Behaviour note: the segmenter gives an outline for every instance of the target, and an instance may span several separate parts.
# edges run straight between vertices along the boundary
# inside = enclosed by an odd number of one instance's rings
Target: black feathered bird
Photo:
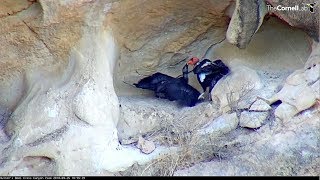
[[[158,97],[162,96],[162,98],[165,98],[171,101],[178,101],[178,103],[184,106],[188,106],[191,107],[195,105],[198,101],[199,95],[200,97],[200,92],[187,83],[181,79],[179,78],[175,78],[175,79],[167,81],[163,81],[158,85],[156,90],[155,92]]]
[[[159,87],[157,86],[164,86],[160,84],[162,84],[165,82],[169,81],[173,81],[178,80],[182,82],[187,84],[188,82],[188,64],[187,64],[183,67],[182,72],[182,77],[179,77],[175,78],[165,74],[161,73],[158,72],[151,75],[142,79],[137,83],[132,84],[138,88],[146,89],[154,91]]]
[[[157,72],[149,76],[142,79],[137,83],[134,83],[134,85],[138,88],[146,89],[150,90],[155,91],[160,83],[165,81],[169,81],[175,79],[175,78],[162,73]]]
[[[231,70],[219,59],[213,62],[208,59],[204,59],[200,62],[199,59],[195,57],[193,57],[186,63],[189,65],[194,65],[193,73],[197,75],[197,78],[203,90],[203,94],[202,92],[201,96],[205,93],[207,88],[209,87],[209,92],[210,94],[215,85],[223,76],[228,74]]]
[[[175,78],[162,73],[158,72],[140,80],[139,82],[134,84],[137,88],[139,88],[151,90],[155,92],[155,96],[158,97],[167,99],[171,101],[178,101],[178,103],[184,106],[188,106],[191,107],[195,105],[198,101],[198,97],[200,96],[200,92],[198,91],[190,85],[188,83],[188,64],[187,64],[183,67],[182,72],[183,72],[182,77],[179,77]]]

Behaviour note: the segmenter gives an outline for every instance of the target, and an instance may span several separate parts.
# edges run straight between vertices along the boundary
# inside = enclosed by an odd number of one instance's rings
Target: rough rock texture
[[[110,0],[106,1],[90,0],[19,0],[13,1],[3,0],[0,9],[0,40],[4,45],[0,47],[0,175],[109,175],[129,169],[134,164],[153,168],[153,161],[166,157],[170,154],[181,155],[183,142],[193,149],[186,154],[193,158],[192,162],[197,162],[196,156],[207,157],[206,161],[214,159],[212,145],[228,150],[227,155],[219,158],[231,157],[219,168],[230,167],[231,171],[220,170],[221,174],[280,174],[289,175],[318,174],[319,170],[319,121],[319,98],[317,89],[319,85],[319,46],[315,41],[311,50],[307,35],[272,18],[261,24],[264,12],[259,9],[264,6],[254,7],[259,16],[244,11],[243,4],[229,1],[207,0],[203,1],[193,0],[189,1],[179,0],[158,1],[132,0]],[[204,102],[192,108],[177,107],[176,103],[145,97],[129,97],[135,95],[151,96],[152,93],[134,88],[122,82],[134,83],[145,75],[158,71],[174,76],[181,74],[181,68],[189,56],[205,57],[212,59],[221,58],[233,71],[215,86],[215,92],[221,91],[215,103]],[[260,86],[239,108],[251,108],[259,98],[270,104],[280,99],[283,103],[274,110],[276,118],[267,118],[265,123],[272,125],[272,131],[266,124],[260,127],[261,136],[238,127],[238,106],[229,114],[221,114],[227,110],[222,108],[226,101],[222,91],[230,91],[223,86],[228,78],[236,82],[231,91],[242,89],[239,82],[247,78]],[[307,31],[314,39],[319,24],[309,17],[305,24],[291,15],[284,15],[280,13],[276,15],[292,25]],[[154,142],[155,148],[147,148],[148,155],[141,153],[137,147],[132,145],[141,135],[145,140]],[[231,41],[230,35],[240,37],[238,46],[247,49],[239,49],[229,43],[226,38]],[[197,142],[190,146],[188,139],[202,130],[208,130],[199,138],[191,139]],[[281,165],[274,167],[259,163],[261,159]],[[199,89],[195,76],[190,74],[190,83]],[[202,156],[204,146],[210,150],[207,156]],[[227,15],[233,14],[232,22],[228,28],[229,19]],[[244,72],[254,74],[254,78],[246,77]],[[244,164],[244,168],[237,169],[237,164]],[[174,162],[172,173],[178,167]],[[239,10],[232,13],[232,6]],[[212,135],[216,140],[207,139]],[[213,174],[208,167],[208,174]],[[288,77],[295,70],[294,74]]]
[[[239,121],[239,120],[237,117],[236,113],[231,113],[233,114],[224,114],[221,116],[215,119],[210,123],[209,123],[202,128],[198,130],[198,134],[203,136],[207,136],[208,134],[212,136],[218,137],[224,134],[226,134],[233,130],[237,128]],[[202,137],[203,139],[206,137]]]
[[[43,175],[79,175],[102,174],[112,166],[112,153],[118,146],[116,125],[119,113],[118,100],[113,87],[112,78],[113,68],[117,53],[113,36],[108,28],[102,26],[104,18],[103,5],[96,3],[91,4],[86,1],[42,1],[34,3],[27,9],[18,13],[1,18],[1,39],[7,46],[1,46],[0,52],[4,54],[1,58],[1,106],[13,111],[5,127],[6,133],[11,139],[7,142],[1,145],[1,164],[0,175],[34,174]],[[41,164],[42,168],[37,169],[35,164]],[[20,6],[19,1],[11,6]],[[86,16],[92,7],[91,16]],[[86,24],[85,29],[82,24]]]
[[[286,22],[290,25],[296,27],[301,28],[307,32],[315,41],[319,42],[319,14],[320,9],[319,5],[314,6],[314,12],[312,13],[310,12],[308,7],[303,0],[265,0],[267,1],[259,0],[255,0],[243,1],[237,0],[235,7],[226,36],[228,41],[233,44],[240,48],[245,48],[249,43],[261,25],[266,14],[270,15],[274,15],[278,17]],[[276,7],[278,6],[283,7],[293,7],[296,5],[301,9],[299,11],[285,11],[271,10],[270,7]],[[305,10],[301,10],[303,8]]]
[[[239,121],[239,126],[241,127],[252,128],[256,128],[261,127],[264,122],[268,116],[270,114],[267,112],[253,112],[245,111],[241,113]]]
[[[315,6],[315,10],[313,14],[309,10],[296,12],[294,11],[284,11],[268,10],[268,14],[274,14],[291,25],[297,27],[304,29],[312,38],[318,42],[313,42],[312,52],[306,63],[305,68],[296,71],[288,77],[285,84],[279,93],[278,93],[270,99],[270,103],[280,99],[284,103],[279,106],[275,113],[280,119],[289,119],[298,113],[314,105],[317,100],[319,92],[319,81],[320,70],[318,66],[319,61],[319,13],[320,9],[319,6]],[[237,1],[230,25],[228,28],[228,32],[242,32],[240,33],[227,33],[227,39],[232,43],[240,47],[247,45],[253,37],[252,23],[247,24],[246,21],[238,21],[247,18],[252,21],[257,21],[255,20],[261,16],[251,16],[246,13],[251,11],[250,7],[254,5],[255,9],[257,5],[262,11],[265,7],[259,5],[258,1],[250,5]],[[289,1],[284,0],[280,1],[267,1],[269,7],[271,5],[275,7],[279,5],[283,6],[292,6],[296,5],[303,6],[303,2],[298,0],[294,1]],[[235,41],[235,39],[240,39],[239,41]],[[236,23],[233,23],[233,19]]]
[[[148,154],[152,153],[155,149],[156,148],[154,143],[151,141],[146,140],[141,136],[140,135],[137,146],[141,151],[142,152],[146,154]]]
[[[119,122],[117,126],[119,135],[119,139],[123,144],[135,142],[137,141],[139,136],[143,135],[160,130],[171,126],[177,126],[175,127],[183,126],[186,130],[190,130],[195,129],[202,126],[206,123],[219,115],[216,110],[211,104],[205,103],[198,104],[197,106],[191,108],[189,107],[181,107],[177,106],[177,103],[162,99],[151,98],[133,97],[121,97],[119,99],[121,105]]]
[[[8,120],[11,114],[9,110],[7,109],[9,108],[6,108],[0,107],[0,143],[3,143],[8,141],[9,140],[9,136],[6,134],[4,130]]]
[[[319,42],[319,31],[320,21],[319,23],[320,10],[319,1],[316,1],[306,2],[302,0],[266,0],[266,2],[270,5],[274,7],[276,7],[280,5],[284,7],[289,6],[293,6],[298,5],[298,7],[302,10],[298,12],[296,11],[268,11],[269,14],[274,15],[278,17],[286,22],[291,26],[300,28],[307,32],[315,41]],[[308,3],[316,3],[314,6],[314,10],[312,14],[310,10],[309,9],[311,8],[306,5]]]
[[[304,115],[300,115],[294,118],[284,126],[279,124],[271,127],[267,126],[262,126],[259,130],[248,133],[238,134],[235,139],[231,134],[230,141],[224,141],[224,146],[228,147],[228,156],[213,159],[209,162],[200,163],[190,168],[179,170],[174,173],[178,176],[184,175],[193,176],[208,176],[253,175],[259,176],[262,175],[278,175],[282,176],[289,175],[306,175],[319,176],[320,164],[319,159],[320,155],[318,148],[320,143],[319,134],[320,123],[319,112],[319,104],[318,106],[305,112],[308,116]]]
[[[250,106],[255,100],[257,92],[262,88],[262,84],[259,76],[256,71],[248,67],[242,66],[237,65],[237,66],[230,64],[230,68],[231,72],[226,76],[220,80],[218,82],[212,92],[211,91],[213,103],[218,105],[220,107],[220,111],[225,112],[230,111],[228,110],[234,111],[238,109],[249,108]]]
[[[97,74],[104,74],[103,69],[108,69],[111,74],[112,64],[115,57],[109,56],[110,59],[106,60],[101,57],[109,57],[103,54],[109,51],[98,51],[102,48],[109,48],[111,51],[114,46],[112,36],[108,33],[103,34],[99,34],[95,37],[89,36],[83,38],[78,48],[75,48],[71,57],[69,66],[66,70],[65,74],[65,79],[58,85],[51,86],[50,89],[44,89],[43,93],[38,94],[44,84],[40,82],[35,83],[25,98],[13,113],[6,127],[8,135],[12,137],[10,143],[16,146],[10,146],[3,151],[3,160],[6,167],[1,170],[3,174],[15,175],[17,173],[19,174],[21,160],[27,156],[42,157],[49,158],[51,161],[56,163],[55,170],[49,173],[62,175],[67,174],[73,175],[82,174],[99,174],[108,168],[110,160],[108,150],[116,147],[117,141],[113,140],[117,137],[115,125],[118,118],[118,101],[112,86],[112,79],[109,73],[104,76],[97,76]],[[105,41],[104,44],[108,47],[101,47],[97,46],[91,49],[85,44],[89,43],[102,44],[98,41]],[[90,58],[95,59],[89,67],[86,60]],[[101,104],[98,108],[92,104]],[[94,94],[99,96],[99,98],[93,98]],[[29,109],[24,106],[31,107],[38,107]],[[59,122],[54,120],[59,117]],[[82,167],[78,166],[81,161]],[[91,107],[89,112],[87,106]],[[79,52],[87,51],[83,54]]]
[[[116,65],[114,79],[116,83],[115,90],[119,96],[126,95],[148,94],[148,91],[143,91],[133,88],[121,82],[125,81],[133,84],[143,77],[138,74],[149,75],[157,71],[174,76],[182,75],[181,68],[185,65],[186,59],[195,56],[201,57],[205,55],[208,48],[213,44],[220,42],[225,39],[225,31],[227,27],[228,19],[223,12],[230,3],[230,1],[206,0],[202,1],[192,0],[187,1],[181,0],[157,1],[152,2],[140,1],[124,0],[115,5],[115,10],[111,9],[112,15],[110,18],[113,23],[112,27],[117,34],[120,48],[120,58]],[[192,85],[199,85],[195,81],[191,79]]]
[[[4,17],[9,15],[13,15],[18,13],[26,9],[31,5],[32,5],[35,0],[16,0],[18,1],[3,0],[2,2],[2,6],[0,8],[0,17]]]
[[[228,28],[227,33],[226,35],[229,42],[236,45],[240,48],[245,48],[248,43],[250,42],[252,37],[257,31],[260,27],[263,21],[264,17],[267,12],[267,10],[266,5],[264,0],[248,0],[244,1],[236,0],[235,10],[234,11],[230,22]]]
[[[312,52],[306,62],[304,68],[294,71],[285,81],[283,87],[280,87],[281,90],[269,99],[269,104],[277,101],[281,104],[274,110],[268,110],[272,113],[274,112],[275,117],[268,116],[269,126],[262,126],[256,131],[259,135],[255,137],[254,133],[240,135],[232,142],[226,144],[229,148],[229,153],[233,155],[220,159],[214,159],[206,163],[200,163],[190,168],[179,170],[174,175],[189,175],[193,176],[206,175],[308,175],[319,176],[319,153],[318,148],[320,143],[319,128],[319,114],[320,110],[319,97],[319,58],[319,39],[319,14],[318,7],[316,9],[317,13],[304,12],[292,14],[293,12],[288,13],[284,11],[277,12],[276,15],[291,25],[304,29],[315,41],[312,46]],[[237,35],[244,41],[230,42],[240,47],[242,46],[241,42],[249,42],[253,38],[251,29],[246,32],[242,32],[243,36]],[[271,3],[284,5],[289,5],[301,3],[301,1],[270,1]],[[245,23],[239,23],[238,27],[232,26],[234,32],[240,32],[244,29]],[[239,11],[232,14],[238,16],[233,18],[237,18],[247,15],[243,12]],[[227,37],[228,40],[233,38]],[[267,101],[268,97],[263,100]],[[304,138],[301,142],[300,138]]]
[[[250,107],[249,110],[254,111],[267,111],[271,109],[271,108],[267,103],[267,102],[261,99],[257,99]]]
[[[287,120],[298,114],[300,112],[309,108],[315,104],[316,102],[320,100],[320,47],[319,43],[315,43],[313,49],[312,53],[309,58],[304,68],[296,71],[287,78],[285,83],[283,87],[280,92],[279,92],[269,100],[274,103],[277,100],[281,100],[283,103],[277,108],[276,112],[276,116],[284,120]]]
[[[215,5],[215,1],[207,1],[200,3],[196,1],[187,2],[183,1],[149,2],[141,1],[94,1],[90,0],[72,1],[61,0],[57,1],[48,0],[32,1],[5,1],[1,11],[1,41],[7,44],[1,47],[1,80],[0,103],[7,114],[13,112],[9,119],[1,120],[1,124],[5,126],[5,133],[1,127],[1,132],[10,139],[6,144],[1,144],[1,162],[2,166],[0,174],[11,175],[26,173],[37,174],[37,169],[25,169],[28,160],[32,165],[40,161],[50,170],[45,174],[54,175],[79,175],[102,174],[128,167],[135,162],[140,162],[155,157],[161,150],[154,151],[151,156],[143,156],[138,149],[130,147],[121,147],[118,143],[117,131],[116,127],[119,117],[119,106],[113,85],[113,77],[117,78],[122,76],[113,75],[113,69],[118,52],[115,43],[120,47],[120,64],[126,64],[128,60],[135,63],[148,62],[147,54],[150,54],[149,62],[156,56],[168,54],[169,58],[158,58],[167,61],[177,52],[190,44],[197,41],[197,37],[206,38],[210,36],[204,34],[211,28],[212,34],[219,34],[217,40],[222,37],[227,24],[227,17],[222,13],[229,3]],[[146,56],[139,61],[132,61],[140,58],[140,50],[134,57],[132,52],[142,48],[146,52]],[[202,55],[211,44],[209,40],[198,53]],[[169,34],[166,42],[158,41],[165,32]],[[139,5],[145,6],[140,13],[137,9]],[[193,23],[194,29],[188,29],[189,23]],[[171,64],[181,60],[179,56]],[[116,74],[124,74],[121,68]],[[125,65],[124,69],[135,67]],[[78,168],[79,160],[83,166]],[[178,23],[182,27],[175,27]]]

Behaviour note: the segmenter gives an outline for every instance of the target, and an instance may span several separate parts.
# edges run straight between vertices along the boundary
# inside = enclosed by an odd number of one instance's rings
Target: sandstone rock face
[[[251,104],[256,100],[254,95],[257,90],[261,89],[262,85],[260,78],[256,72],[252,69],[248,67],[242,66],[234,66],[230,65],[231,72],[227,75],[223,79],[219,80],[212,92],[212,99],[214,103],[219,105],[221,111],[226,112],[230,110],[234,111],[238,109],[249,108]]]
[[[5,115],[13,111],[9,119],[1,119],[1,132],[6,137],[10,137],[10,141],[0,147],[2,151],[1,161],[5,166],[0,173],[4,175],[11,175],[27,173],[24,169],[29,160],[33,163],[42,162],[45,166],[52,167],[46,174],[53,175],[101,174],[126,168],[136,161],[142,159],[138,151],[119,147],[116,127],[119,117],[118,101],[114,91],[113,82],[113,77],[117,78],[122,76],[113,76],[113,69],[118,52],[115,43],[120,47],[121,63],[139,57],[144,51],[149,54],[151,58],[158,56],[151,53],[149,47],[158,44],[153,50],[160,52],[159,46],[164,50],[161,55],[170,54],[175,55],[179,50],[196,41],[195,37],[200,36],[206,37],[205,32],[209,29],[223,37],[223,30],[227,24],[227,18],[222,14],[228,3],[215,5],[215,1],[207,1],[203,4],[196,1],[186,3],[181,1],[145,3],[144,1],[137,2],[127,1],[107,1],[101,2],[89,0],[77,1],[41,1],[37,2],[20,0],[15,2],[6,1],[4,7],[1,11],[1,34],[7,34],[1,37],[2,42],[6,42],[8,49],[0,48],[1,52],[6,52],[1,58],[1,97],[0,102],[5,110]],[[159,38],[163,33],[171,34],[167,37],[172,43],[160,42]],[[153,37],[149,45],[135,56],[130,52],[141,48]],[[145,12],[138,12],[135,5],[143,3],[147,8],[142,8]],[[194,24],[195,30],[188,29],[187,25],[196,17]],[[146,58],[139,61],[130,61],[137,63],[145,62],[150,64]],[[148,19],[141,21],[141,18],[150,18],[152,24],[147,25]],[[30,169],[29,174],[37,174],[36,170]],[[77,167],[79,161],[83,162],[82,168]],[[181,27],[175,29],[176,22],[180,23]],[[185,13],[177,17],[173,16],[179,12]],[[124,74],[122,69],[115,74]],[[221,27],[217,31],[210,27]],[[202,49],[199,53],[204,53],[207,49]],[[159,58],[166,62],[169,58]],[[165,33],[161,27],[168,28]],[[209,47],[211,42],[204,45]],[[152,16],[145,16],[146,12]],[[179,57],[174,61],[180,61]],[[34,119],[35,114],[39,115]],[[139,24],[134,22],[144,22]],[[180,34],[181,30],[185,32]]]
[[[312,46],[312,52],[305,63],[305,67],[295,71],[287,78],[281,90],[270,98],[264,98],[265,103],[269,99],[269,104],[280,100],[281,104],[275,110],[275,118],[269,122],[269,127],[263,126],[258,130],[260,137],[248,134],[238,136],[239,139],[228,145],[229,151],[233,156],[227,156],[228,158],[220,160],[213,160],[207,163],[200,163],[190,168],[177,171],[174,175],[189,175],[193,176],[206,175],[282,175],[293,174],[318,175],[319,168],[319,153],[316,149],[320,142],[319,135],[319,110],[318,85],[320,72],[318,68],[319,62],[319,15],[308,12],[297,13],[281,11],[274,14],[291,25],[304,29],[315,41]],[[227,34],[227,39],[232,43],[240,47],[248,44],[253,37],[252,30],[250,25],[238,21],[238,25],[230,24],[228,32],[242,32],[240,33],[231,33]],[[239,12],[234,12],[232,19],[237,19],[244,16],[249,17],[243,12],[240,11],[246,7],[239,7],[244,4],[237,3],[236,9]],[[267,1],[275,6],[280,4],[284,6],[302,2],[300,1]],[[247,120],[253,120],[252,113],[246,112]],[[304,137],[307,141],[303,141],[296,140],[300,137]],[[260,161],[259,165],[251,165],[255,161]],[[255,105],[254,109],[259,107],[254,102],[251,106]],[[251,21],[257,19],[257,17],[251,17]],[[236,36],[241,39],[234,42]],[[250,140],[253,136],[256,140]],[[241,31],[247,28],[246,32]],[[240,127],[242,125],[240,117]],[[234,145],[238,148],[233,149]],[[262,112],[253,112],[256,113],[264,113]],[[292,128],[293,132],[289,132]],[[237,153],[240,149],[241,153]],[[317,12],[318,6],[315,10]]]
[[[198,1],[171,0],[167,1],[121,0],[98,1],[94,0],[3,0],[0,9],[0,40],[4,45],[0,47],[0,175],[113,175],[130,169],[135,163],[143,168],[143,172],[152,169],[157,170],[154,163],[174,155],[180,157],[170,166],[164,165],[166,170],[170,167],[170,176],[179,168],[185,167],[187,162],[194,163],[211,160],[204,174],[225,175],[302,175],[306,174],[319,175],[319,98],[319,44],[315,41],[310,49],[307,35],[280,22],[273,17],[263,22],[265,11],[264,1],[241,2],[212,0]],[[192,56],[205,57],[213,60],[220,57],[231,69],[231,73],[217,83],[212,94],[213,103],[205,101],[192,108],[179,107],[176,103],[154,98],[151,92],[134,88],[123,82],[133,83],[145,76],[158,71],[174,76],[179,76],[186,59]],[[319,29],[318,16],[279,13],[273,13],[291,25],[304,29],[316,41]],[[254,113],[263,114],[275,111],[274,118],[258,118],[258,123],[243,125],[241,114],[252,120]],[[190,84],[201,89],[195,77],[191,72]],[[259,136],[251,129],[238,128],[240,111],[240,125],[251,128],[258,127]],[[271,103],[281,99],[281,103],[276,109]],[[252,7],[257,14],[247,12],[246,7]],[[228,156],[221,156],[221,150],[226,150]],[[275,5],[282,2],[267,1]],[[229,27],[228,14],[232,15]],[[270,161],[278,167],[270,166]],[[232,7],[236,9],[233,14]]]
[[[281,1],[267,1],[268,5],[267,9],[268,14],[274,14],[291,25],[302,28],[314,39],[312,52],[306,63],[305,68],[296,71],[287,78],[286,83],[279,93],[278,93],[270,99],[270,103],[280,99],[283,103],[275,112],[280,119],[289,119],[298,113],[309,108],[315,104],[318,98],[318,91],[319,67],[317,67],[319,60],[319,12],[320,8],[315,5],[314,12],[310,12],[308,7],[305,11],[293,12],[295,11],[283,11],[271,10],[270,7],[281,6],[283,7],[292,5],[307,6],[301,1],[288,1],[285,0]],[[254,34],[257,30],[252,31],[251,23],[248,24],[245,22],[250,21],[260,22],[255,19],[260,19],[260,13],[256,16],[250,16],[250,14],[243,12],[251,12],[246,8],[253,7],[261,10],[257,12],[264,12],[265,7],[261,1],[252,2],[248,5],[239,1],[237,1],[230,25],[228,28],[227,38],[229,42],[240,47],[246,46],[250,41]],[[254,27],[259,27],[260,25]]]
[[[3,156],[8,167],[1,170],[3,174],[19,174],[20,160],[28,156],[49,158],[51,161],[56,163],[51,174],[98,174],[108,167],[109,156],[105,153],[110,148],[116,148],[117,140],[117,132],[115,127],[118,117],[118,101],[112,86],[112,80],[111,76],[97,76],[97,73],[103,73],[102,69],[111,69],[110,62],[114,61],[114,57],[101,54],[107,52],[97,52],[93,49],[99,50],[102,47],[96,47],[91,49],[85,44],[103,41],[109,46],[103,48],[112,48],[113,38],[107,33],[92,37],[84,38],[80,43],[78,49],[75,48],[71,57],[69,66],[66,70],[65,77],[71,80],[63,83],[59,86],[53,86],[49,89],[45,89],[44,93],[38,95],[36,90],[41,90],[41,82],[36,83],[29,94],[13,113],[6,127],[11,140],[9,143],[16,144],[4,150]],[[87,58],[94,58],[96,62],[102,61],[98,67],[93,61],[89,70],[87,65]],[[89,103],[100,104],[100,107],[90,106],[90,112],[87,112]],[[79,53],[83,50],[87,50],[85,54]],[[10,167],[16,168],[14,170],[6,169]],[[24,106],[31,107],[38,107],[29,109]],[[83,165],[78,167],[79,161]],[[106,62],[103,57],[109,58]],[[54,120],[59,117],[59,122]],[[97,94],[100,98],[94,98]],[[96,163],[96,167],[91,165]],[[105,67],[101,69],[104,63]],[[107,79],[101,77],[107,77]]]
[[[119,137],[121,142],[124,143],[125,139],[131,139],[135,137],[136,142],[139,135],[143,135],[147,133],[155,130],[159,130],[159,128],[163,120],[174,119],[173,111],[170,112],[171,109],[159,109],[165,104],[164,101],[159,100],[159,103],[151,98],[151,102],[147,103],[144,99],[133,98],[127,99],[122,97],[119,98],[121,106],[120,109],[120,117],[118,125]],[[129,101],[134,102],[134,104],[130,104]],[[154,106],[150,106],[149,104],[155,104]]]
[[[264,122],[268,116],[270,114],[267,112],[254,112],[244,111],[243,113],[242,111],[239,122],[239,126],[249,128],[257,128],[261,127]]]
[[[143,153],[148,154],[152,153],[155,149],[156,148],[154,143],[151,141],[146,140],[141,136],[140,135],[137,146]]]
[[[267,10],[266,5],[264,0],[252,0],[244,1],[236,0],[235,10],[234,10],[226,35],[229,42],[236,45],[240,48],[245,48],[246,46],[250,41],[252,37],[257,31],[261,25],[263,21],[264,17],[267,12]]]
[[[133,97],[121,97],[119,98],[121,106],[119,122],[117,126],[119,135],[119,140],[125,145],[127,141],[131,143],[137,141],[139,136],[161,130],[163,128],[177,127],[172,129],[177,131],[181,130],[179,126],[183,127],[186,130],[190,130],[195,129],[201,127],[208,122],[219,115],[216,111],[216,108],[210,104],[204,103],[199,104],[196,106],[191,108],[189,107],[178,107],[177,103],[162,99],[149,98]]]
[[[277,100],[281,100],[283,102],[277,109],[275,113],[279,118],[284,120],[289,119],[301,112],[315,105],[320,98],[320,80],[320,60],[319,56],[320,52],[320,47],[318,43],[316,43],[312,53],[309,58],[304,68],[296,71],[287,78],[283,88],[269,100],[273,102]]]
[[[121,82],[126,81],[132,84],[142,78],[139,74],[145,75],[149,75],[156,72],[162,72],[173,76],[177,76],[182,74],[181,70],[187,59],[193,56],[203,57],[208,49],[212,44],[220,42],[225,39],[225,31],[228,22],[228,18],[223,12],[231,2],[229,1],[220,2],[216,0],[204,1],[191,0],[187,2],[183,0],[147,2],[140,0],[137,1],[125,0],[117,4],[111,10],[112,16],[110,16],[113,28],[117,33],[120,50],[120,58],[116,65],[114,78],[116,83],[115,87],[118,95],[128,95],[147,94],[147,91],[142,92]],[[192,84],[198,84],[197,82],[191,79]]]
[[[309,117],[303,116],[298,116],[294,118],[284,127],[279,126],[278,128],[273,127],[271,130],[268,126],[263,126],[256,132],[252,134],[241,135],[225,144],[229,149],[227,157],[220,159],[215,159],[209,162],[200,163],[192,167],[176,171],[174,175],[181,176],[219,176],[242,175],[279,175],[284,176],[290,174],[319,175],[319,153],[317,149],[320,141],[319,138],[319,110],[314,109],[312,110],[308,110]],[[304,137],[303,141],[299,140],[300,137]],[[272,135],[267,135],[271,132]]]
[[[231,113],[233,114],[225,114],[219,117],[209,124],[207,125],[203,128],[198,131],[199,134],[206,135],[211,134],[209,135],[215,136],[217,137],[227,133],[237,128],[239,121],[239,120],[237,117],[236,113]]]
[[[250,107],[249,110],[254,111],[267,111],[271,109],[271,108],[265,101],[261,99],[257,99]]]
[[[311,37],[316,41],[319,42],[319,22],[320,8],[317,1],[313,2],[307,2],[310,3],[316,3],[313,8],[313,12],[310,11],[310,7],[306,4],[308,3],[301,0],[266,0],[266,1],[269,5],[270,6],[276,7],[280,5],[283,7],[297,6],[302,10],[298,12],[296,11],[273,11],[269,10],[268,12],[269,14],[273,14],[286,22],[292,26],[295,27],[301,28],[306,31],[309,35]]]
[[[229,42],[236,45],[240,48],[245,48],[248,44],[261,25],[265,15],[273,15],[277,16],[281,19],[288,23],[292,26],[301,28],[305,30],[315,41],[319,42],[319,13],[320,7],[315,4],[313,9],[314,11],[310,13],[309,7],[304,1],[298,0],[290,1],[292,0],[265,0],[267,1],[258,0],[242,1],[236,0],[235,10],[232,15],[231,21],[226,35]],[[298,6],[300,9],[300,11],[296,11],[274,10],[270,8],[276,8],[279,6],[280,10],[283,7],[291,7]]]
[[[0,108],[0,142],[3,143],[8,141],[9,139],[8,135],[6,134],[4,130],[8,120],[11,114],[8,110],[7,108]]]
[[[80,175],[100,174],[109,169],[112,153],[118,147],[116,125],[118,118],[118,100],[114,91],[112,75],[117,53],[114,39],[110,30],[101,26],[104,19],[104,14],[98,15],[93,19],[85,16],[88,5],[97,11],[93,12],[104,12],[98,3],[89,5],[87,1],[76,1],[69,1],[70,5],[63,1],[40,1],[32,4],[26,9],[15,15],[3,17],[1,21],[1,29],[6,35],[1,37],[2,41],[7,43],[8,49],[1,49],[1,53],[5,53],[1,58],[2,75],[1,106],[13,111],[5,127],[5,132],[11,139],[1,146],[1,160],[3,167],[0,171],[0,175],[19,175],[23,174],[36,175]],[[79,16],[71,14],[63,9],[76,8]],[[36,164],[41,164],[41,169],[25,167],[37,167]],[[20,1],[12,6],[20,7]],[[82,23],[86,23],[87,27],[83,29]]]

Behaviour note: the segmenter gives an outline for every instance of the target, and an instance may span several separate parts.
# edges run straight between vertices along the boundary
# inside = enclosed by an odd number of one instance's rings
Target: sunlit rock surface
[[[135,173],[156,175],[319,175],[319,98],[319,13],[318,9],[313,13],[292,14],[284,12],[266,12],[263,0],[251,1],[259,16],[246,12],[250,6],[245,6],[237,1],[221,1],[215,0],[197,1],[171,0],[167,1],[117,0],[98,1],[94,0],[4,0],[0,8],[0,92],[0,175],[131,175]],[[220,59],[231,68],[231,73],[219,81],[214,88],[212,103],[206,100],[191,108],[178,107],[175,102],[154,98],[152,92],[135,88],[129,85],[157,71],[174,76],[179,76],[186,60],[192,56]],[[246,113],[247,117],[255,117],[249,112],[269,114],[265,117],[241,127],[241,114]],[[179,155],[183,156],[170,166],[163,164],[170,174],[154,165],[162,159]],[[246,80],[250,80],[249,88],[244,102],[239,93]],[[136,146],[140,136],[149,143],[144,153]],[[195,76],[190,72],[190,84],[201,91]],[[274,6],[280,3],[288,5],[289,1],[267,1]],[[136,166],[142,167],[141,172],[131,170]],[[242,15],[246,13],[245,21],[237,21]],[[235,97],[229,105],[231,91]],[[181,170],[192,165],[196,165],[188,169]],[[282,101],[276,105],[271,103]]]

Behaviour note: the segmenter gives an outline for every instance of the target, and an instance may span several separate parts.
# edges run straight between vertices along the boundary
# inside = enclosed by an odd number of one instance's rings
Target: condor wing
[[[155,91],[159,83],[166,81],[171,81],[176,78],[160,73],[156,73],[152,75],[144,78],[139,81],[140,82],[133,84],[138,88],[147,89]]]

